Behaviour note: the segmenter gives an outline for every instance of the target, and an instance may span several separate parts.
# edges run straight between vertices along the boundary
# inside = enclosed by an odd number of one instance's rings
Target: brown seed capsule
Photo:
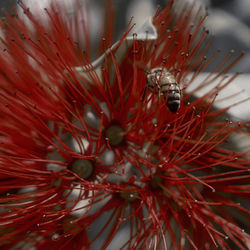
[[[74,160],[71,166],[72,173],[73,172],[77,174],[77,175],[83,179],[85,179],[89,178],[92,174],[94,170],[94,167],[91,161],[83,159],[77,159],[75,160]]]

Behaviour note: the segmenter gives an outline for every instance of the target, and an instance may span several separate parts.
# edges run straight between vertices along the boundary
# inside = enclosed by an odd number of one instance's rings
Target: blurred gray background
[[[208,53],[212,55],[218,48],[222,50],[220,57],[224,58],[227,53],[233,48],[238,54],[245,50],[245,57],[231,71],[237,72],[250,73],[250,0],[195,0],[208,7],[209,16],[206,23],[207,28],[215,35],[214,43]],[[134,15],[134,21],[138,23],[142,22],[148,16],[153,14],[158,5],[165,6],[168,0],[113,0],[116,11],[116,28],[117,38],[126,26],[130,17]],[[15,5],[18,0],[0,0],[1,15],[5,11],[11,11],[11,5]],[[52,0],[22,0],[28,5],[41,7],[45,7]],[[104,1],[100,0],[91,0],[91,5],[96,6],[98,9]],[[213,67],[213,65],[206,70],[210,71]],[[185,1],[192,2],[192,0],[182,0]]]

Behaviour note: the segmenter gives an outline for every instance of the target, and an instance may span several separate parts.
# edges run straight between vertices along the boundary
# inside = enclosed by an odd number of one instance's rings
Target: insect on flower
[[[164,98],[167,106],[171,112],[175,113],[179,110],[181,101],[181,91],[179,85],[176,80],[176,79],[173,74],[172,74],[164,68],[158,67],[150,70],[150,71],[147,75],[147,87],[153,92],[157,89],[159,95],[163,95]]]
[[[230,62],[231,54],[218,64],[214,71],[199,82],[199,86],[188,93],[180,84],[190,87],[203,70],[217,57],[218,51],[207,61],[204,56],[211,42],[207,32],[202,28],[206,15],[195,5],[184,5],[182,0],[170,0],[166,7],[157,10],[139,30],[135,31],[131,20],[119,40],[113,39],[114,23],[111,1],[106,0],[104,21],[100,23],[98,45],[93,42],[90,34],[93,28],[90,22],[88,5],[78,5],[80,1],[73,1],[73,16],[67,14],[67,8],[53,1],[51,6],[41,12],[47,18],[45,25],[28,6],[20,4],[28,24],[19,16],[9,15],[0,22],[3,35],[0,47],[0,249],[7,249],[109,249],[165,249],[230,249],[231,245],[245,249],[250,239],[244,230],[248,214],[245,204],[249,197],[249,153],[245,148],[241,151],[232,149],[229,144],[232,134],[248,137],[247,122],[236,122],[223,119],[228,109],[214,109],[218,94],[233,81],[237,74],[226,78],[225,74],[243,56],[240,55]],[[216,87],[197,97],[198,90],[209,87],[212,82]],[[147,68],[152,69],[145,75]]]

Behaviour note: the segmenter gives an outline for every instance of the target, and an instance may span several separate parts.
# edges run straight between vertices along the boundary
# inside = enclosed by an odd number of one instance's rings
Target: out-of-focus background
[[[212,54],[216,49],[221,49],[221,57],[225,56],[232,48],[237,52],[245,51],[245,56],[233,69],[234,72],[250,73],[250,0],[182,0],[184,1],[191,2],[195,1],[199,2],[203,5],[207,6],[209,15],[206,24],[207,27],[215,37],[214,41],[210,50]],[[143,22],[145,18],[153,14],[158,6],[165,6],[168,0],[113,0],[116,11],[116,30],[117,36],[124,30],[131,16],[134,16],[134,20],[138,25]],[[48,6],[50,1],[56,1],[54,0],[21,0],[31,8],[42,9]],[[11,9],[19,0],[0,0],[0,7],[2,15],[5,10],[10,11]],[[94,8],[93,9],[98,12],[98,8],[100,8],[103,1],[99,0],[88,0]],[[71,3],[77,0],[68,0],[65,2]],[[94,18],[98,18],[98,14]]]

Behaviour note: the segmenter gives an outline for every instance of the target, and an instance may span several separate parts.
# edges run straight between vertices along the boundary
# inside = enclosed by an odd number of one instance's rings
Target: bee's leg
[[[159,100],[160,99],[161,91],[161,89],[158,83],[156,83],[154,89],[154,91],[157,91],[158,95]]]
[[[168,97],[167,99],[167,93],[163,92],[162,94],[165,102],[167,102]]]
[[[144,87],[144,88],[141,100],[143,102],[145,98],[146,91],[147,87]]]
[[[168,92],[170,91],[163,91],[162,94],[163,98],[165,103],[167,104],[168,98]]]

